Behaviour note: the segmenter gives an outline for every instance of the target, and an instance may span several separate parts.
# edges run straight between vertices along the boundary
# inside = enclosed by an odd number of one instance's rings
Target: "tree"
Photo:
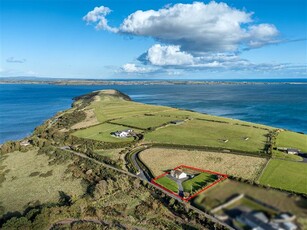
[[[94,195],[95,199],[99,199],[104,196],[107,192],[108,186],[108,182],[105,180],[100,180],[102,181],[98,181],[100,182],[96,184],[94,191]]]
[[[31,225],[32,227],[31,221],[29,221],[26,217],[16,218],[18,217],[13,217],[5,223],[2,227],[3,230],[21,229],[24,230],[30,230],[32,229]]]

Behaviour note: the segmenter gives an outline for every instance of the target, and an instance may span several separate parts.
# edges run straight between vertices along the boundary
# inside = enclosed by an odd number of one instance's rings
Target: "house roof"
[[[185,175],[187,174],[182,171],[178,170],[174,170],[174,174],[175,176],[179,176],[183,174]]]
[[[295,152],[299,152],[299,150],[294,148],[287,148],[287,151]]]

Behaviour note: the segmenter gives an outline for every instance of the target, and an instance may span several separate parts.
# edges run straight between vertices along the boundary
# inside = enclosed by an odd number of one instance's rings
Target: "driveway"
[[[169,174],[168,173],[167,177],[176,182],[178,186],[178,192],[179,190],[178,195],[181,197],[185,196],[184,195],[184,190],[182,184],[183,182],[189,179],[189,177],[181,179],[178,179],[173,177]]]

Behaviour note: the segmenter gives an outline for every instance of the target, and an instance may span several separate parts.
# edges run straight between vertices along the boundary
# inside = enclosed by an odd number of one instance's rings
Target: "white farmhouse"
[[[170,173],[172,177],[176,178],[177,179],[182,179],[187,178],[187,174],[180,170],[171,170],[171,173]]]
[[[113,132],[110,134],[115,137],[122,138],[126,138],[132,136],[134,133],[135,132],[131,129],[126,130]]]

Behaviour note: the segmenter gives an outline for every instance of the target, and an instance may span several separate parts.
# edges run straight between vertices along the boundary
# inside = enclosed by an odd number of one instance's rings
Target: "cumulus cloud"
[[[193,63],[193,57],[192,55],[182,51],[180,51],[180,47],[171,45],[167,46],[163,46],[159,44],[156,44],[150,48],[147,53],[147,60],[153,65],[163,66],[166,65],[189,65]]]
[[[237,55],[228,53],[210,53],[204,54],[200,56],[194,56],[187,52],[181,50],[179,46],[155,44],[150,48],[148,50],[145,54],[141,55],[138,60],[144,64],[148,64],[156,66],[164,67],[185,68],[207,67],[208,68],[225,67],[230,65],[230,63],[238,63],[242,64],[243,60],[238,57]]]
[[[7,58],[6,62],[11,63],[20,63],[21,64],[26,62],[26,59],[17,59],[14,57],[11,57]]]
[[[218,3],[213,1],[207,4],[200,2],[195,2],[191,4],[177,4],[157,10],[149,10],[145,11],[139,10],[129,15],[121,24],[118,28],[109,27],[105,16],[110,13],[110,9],[106,7],[97,7],[85,16],[85,21],[97,23],[96,28],[107,30],[117,33],[139,36],[151,37],[160,42],[173,45],[179,45],[182,50],[192,53],[196,53],[212,51],[219,52],[233,51],[237,50],[241,47],[259,47],[275,41],[278,34],[277,28],[271,24],[256,24],[252,18],[253,13],[248,12],[230,7],[225,3]]]
[[[154,71],[150,68],[142,67],[140,67],[133,63],[128,63],[124,65],[123,65],[121,69],[123,71],[121,72],[130,73],[148,73]]]
[[[95,28],[99,30],[102,29],[112,32],[116,33],[119,30],[108,25],[108,21],[106,18],[106,17],[111,11],[108,7],[100,6],[101,7],[96,7],[91,11],[87,13],[88,14],[84,16],[83,19],[85,21],[89,24],[93,23],[97,23],[96,24]]]
[[[300,70],[306,70],[306,65],[292,65],[288,63],[254,63],[242,58],[234,53],[205,53],[201,55],[196,56],[188,53],[188,52],[181,51],[180,47],[171,45],[169,46],[165,45],[155,44],[145,53],[138,59],[143,66],[147,66],[149,65],[154,66],[158,68],[163,68],[167,71],[171,71],[176,72],[176,70],[183,70],[188,71],[217,69],[218,70],[227,70],[254,71],[259,72],[264,71],[268,72],[275,71],[293,70],[291,69]]]

